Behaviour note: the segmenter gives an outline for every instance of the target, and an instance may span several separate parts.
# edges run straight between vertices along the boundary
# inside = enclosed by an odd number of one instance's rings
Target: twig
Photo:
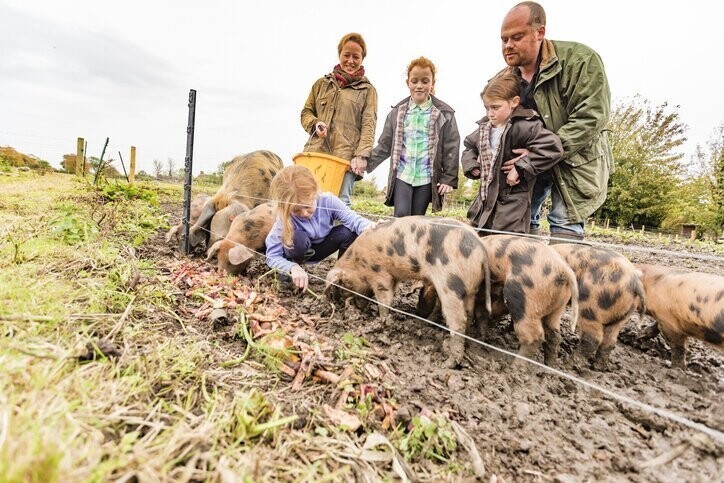
[[[42,359],[57,360],[60,358],[58,356],[50,355],[38,354],[28,350],[18,347],[10,345],[2,345],[1,347],[5,349],[9,349],[29,356],[38,358]]]
[[[663,454],[640,465],[641,468],[650,468],[666,464],[672,461],[682,455],[691,445],[691,441],[685,441],[675,447],[671,450]]]
[[[133,303],[135,300],[136,296],[134,295],[129,302],[124,312],[121,316],[119,320],[109,333],[104,337],[105,340],[110,341],[117,331],[121,328],[128,316],[131,310]]]
[[[49,316],[39,316],[28,314],[10,314],[8,315],[0,315],[0,321],[18,321],[41,322],[50,322],[54,320],[54,318]]]

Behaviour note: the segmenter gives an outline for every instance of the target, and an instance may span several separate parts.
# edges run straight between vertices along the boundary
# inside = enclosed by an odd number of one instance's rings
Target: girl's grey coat
[[[545,128],[537,112],[533,110],[518,107],[514,111],[502,134],[498,154],[491,167],[493,177],[486,196],[481,192],[486,189],[484,180],[481,180],[480,189],[468,212],[468,220],[474,227],[520,233],[529,233],[531,205],[531,194],[538,174],[551,168],[559,162],[563,154],[563,149],[559,137]],[[465,138],[461,162],[465,176],[471,179],[478,179],[471,174],[472,169],[480,166],[478,159],[480,149],[487,149],[479,145],[481,128],[489,119],[485,117],[477,123],[481,126]],[[501,169],[502,163],[518,156],[512,149],[526,148],[530,153],[516,162],[515,166],[520,176],[520,183],[511,187],[506,184],[506,174]]]
[[[440,111],[431,130],[429,150],[432,161],[432,211],[438,211],[442,209],[443,196],[439,195],[437,191],[438,183],[445,184],[457,189],[458,180],[460,137],[454,115],[454,110],[449,106],[432,95],[433,109]],[[388,157],[391,159],[385,204],[389,206],[393,206],[394,194],[394,188],[397,177],[397,169],[401,153],[395,146],[396,136],[401,138],[403,126],[399,125],[397,119],[404,119],[411,97],[407,97],[392,108],[386,119],[383,131],[368,160],[367,171],[371,172]]]

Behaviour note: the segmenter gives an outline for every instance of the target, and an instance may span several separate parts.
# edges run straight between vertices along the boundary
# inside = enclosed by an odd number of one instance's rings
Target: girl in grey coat
[[[478,122],[479,127],[465,139],[461,163],[466,177],[481,180],[478,194],[467,213],[469,222],[476,228],[517,233],[529,233],[531,205],[531,194],[538,174],[551,168],[562,159],[563,149],[559,137],[545,128],[538,112],[520,107],[519,84],[517,78],[511,74],[506,74],[491,80],[481,94],[488,115]],[[504,172],[503,161],[514,158],[522,151],[513,168]]]

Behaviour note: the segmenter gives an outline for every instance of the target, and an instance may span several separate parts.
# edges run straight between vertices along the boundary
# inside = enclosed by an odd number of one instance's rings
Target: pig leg
[[[465,308],[465,302],[456,297],[452,293],[448,293],[441,301],[442,312],[447,325],[450,330],[460,334],[466,334],[468,318]],[[444,363],[446,368],[454,368],[459,367],[464,357],[465,340],[462,336],[451,333],[450,337],[449,350],[450,354],[448,358]]]
[[[595,356],[604,337],[602,324],[595,320],[590,320],[585,317],[579,317],[579,328],[581,336],[578,350],[579,354],[579,359],[578,363],[581,365],[588,365]],[[586,314],[586,308],[580,312]]]
[[[520,343],[520,347],[518,355],[530,359],[534,357],[544,339],[545,332],[544,331],[542,321],[539,319],[528,317],[514,322],[514,329]],[[513,362],[513,366],[522,366],[526,363],[522,360],[517,358]]]
[[[434,286],[428,282],[424,282],[420,292],[416,310],[416,314],[423,318],[427,318],[435,311],[439,301]]]
[[[545,336],[544,349],[544,360],[545,364],[551,367],[558,367],[558,355],[561,341],[560,328],[561,317],[565,310],[566,304],[562,304],[559,308],[555,309],[554,312],[543,318],[543,323]]]
[[[593,369],[600,371],[606,370],[608,363],[609,356],[615,345],[619,334],[628,321],[632,311],[631,311],[621,319],[604,326],[603,331],[603,339],[597,351],[593,365]]]
[[[671,326],[666,319],[662,318],[659,322],[659,328],[662,334],[671,348],[671,367],[675,368],[686,369],[686,347],[687,337],[679,332],[671,328]]]

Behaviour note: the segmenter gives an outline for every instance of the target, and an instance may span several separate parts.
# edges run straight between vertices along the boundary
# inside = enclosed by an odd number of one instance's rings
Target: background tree
[[[659,227],[676,195],[675,187],[679,186],[683,167],[681,161],[684,155],[676,151],[686,140],[685,134],[687,126],[679,120],[678,106],[671,110],[666,103],[653,107],[649,101],[637,96],[614,107],[608,127],[616,168],[609,180],[608,198],[597,213],[597,217],[614,219],[618,224],[642,224]]]
[[[173,179],[176,174],[176,165],[175,161],[171,157],[167,158],[167,173],[168,177]]]
[[[163,166],[162,162],[158,159],[154,159],[153,162],[153,172],[156,179],[160,178],[163,172]]]

